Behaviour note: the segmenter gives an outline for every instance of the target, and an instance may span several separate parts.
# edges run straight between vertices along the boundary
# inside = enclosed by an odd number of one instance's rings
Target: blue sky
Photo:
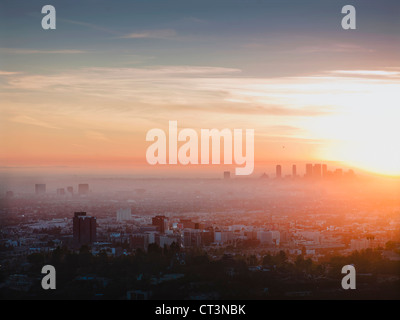
[[[350,63],[359,68],[381,58],[381,54],[392,60],[397,58],[395,50],[399,50],[400,5],[394,1],[320,1],[316,0],[294,1],[234,1],[230,0],[210,1],[151,1],[51,1],[57,12],[57,31],[45,31],[41,29],[41,7],[50,2],[40,1],[3,0],[0,6],[0,42],[2,50],[0,64],[0,69],[30,69],[44,72],[62,68],[90,66],[163,65],[196,65],[237,67],[250,73],[275,76],[317,71],[329,65],[335,68],[348,67]],[[345,31],[341,29],[341,7],[346,4],[354,4],[357,10],[357,31]],[[294,58],[302,63],[293,63]],[[24,56],[23,49],[27,50]]]

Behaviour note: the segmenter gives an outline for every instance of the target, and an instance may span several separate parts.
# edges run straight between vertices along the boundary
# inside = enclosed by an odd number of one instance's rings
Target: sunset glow
[[[356,34],[333,29],[320,21],[314,22],[312,31],[302,24],[294,10],[290,12],[294,33],[272,31],[276,18],[261,16],[252,17],[264,27],[255,29],[249,25],[233,32],[223,19],[208,23],[192,18],[178,20],[170,26],[166,20],[164,27],[136,26],[129,28],[118,20],[105,22],[95,18],[90,22],[61,17],[56,39],[53,34],[25,26],[29,38],[37,39],[39,44],[21,47],[4,38],[0,52],[0,101],[1,115],[0,165],[6,168],[56,166],[87,168],[114,167],[132,173],[142,172],[148,144],[145,140],[146,133],[153,128],[167,129],[169,120],[177,121],[182,128],[192,128],[198,132],[202,128],[255,129],[255,172],[263,171],[263,163],[267,161],[334,161],[375,173],[400,175],[399,136],[397,96],[400,89],[400,70],[398,64],[398,42],[390,32],[384,38],[375,36],[364,37],[362,29]],[[230,12],[240,21],[248,21],[238,12]],[[22,36],[18,30],[11,28],[16,37]],[[63,38],[63,45],[52,43]],[[71,38],[69,32],[81,35]],[[219,31],[210,34],[210,27]]]
[[[121,159],[135,159],[131,164],[132,169],[144,160],[147,145],[144,139],[145,132],[155,126],[167,127],[169,119],[180,119],[183,126],[197,129],[206,126],[221,129],[228,125],[234,127],[255,127],[257,149],[255,163],[282,157],[280,149],[275,152],[271,137],[283,145],[289,141],[300,146],[289,156],[290,160],[307,159],[338,161],[376,173],[398,175],[400,159],[396,140],[400,133],[400,128],[397,124],[396,96],[400,89],[400,80],[389,72],[362,72],[362,77],[354,77],[361,73],[355,70],[349,78],[333,72],[304,77],[262,78],[239,77],[240,71],[214,68],[174,68],[162,67],[149,69],[91,69],[71,71],[58,75],[48,75],[8,74],[2,75],[4,86],[9,88],[2,101],[3,116],[1,120],[7,139],[2,140],[2,164],[6,166],[15,161],[23,166],[40,165],[40,159],[44,159],[42,165],[64,165],[85,166],[86,158],[100,166],[115,160],[117,166]],[[213,120],[217,114],[224,115],[223,120]],[[309,141],[318,141],[308,149]]]

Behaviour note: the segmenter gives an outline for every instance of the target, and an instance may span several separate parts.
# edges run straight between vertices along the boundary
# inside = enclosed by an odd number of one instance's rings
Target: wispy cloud
[[[204,111],[212,113],[218,113],[228,115],[233,115],[254,116],[261,115],[293,117],[312,117],[326,115],[333,112],[329,108],[323,107],[316,107],[292,108],[280,105],[270,106],[253,104],[248,102],[240,105],[236,105],[220,103],[217,105],[204,106],[198,105],[184,106],[186,105],[175,105],[169,106],[169,109],[173,111],[179,111],[184,112],[189,110]]]
[[[124,35],[119,38],[134,39],[144,39],[148,38],[153,39],[169,39],[174,38],[177,34],[175,30],[169,29],[162,29],[158,30],[148,30],[139,32],[135,32]]]
[[[59,21],[66,22],[70,24],[82,26],[87,28],[99,31],[110,34],[114,34],[114,35],[118,34],[117,32],[111,29],[100,26],[90,23],[80,21],[72,20],[68,19],[58,18]]]
[[[21,74],[21,72],[17,72],[5,71],[0,70],[0,76],[8,76],[12,75]]]
[[[391,92],[400,85],[395,77],[376,77],[376,70],[357,70],[363,76],[349,77],[346,70],[326,71],[319,75],[296,77],[266,78],[244,77],[240,69],[217,67],[189,66],[155,66],[144,68],[83,68],[51,75],[27,74],[17,74],[4,77],[1,87],[7,91],[7,99],[13,102],[13,93],[21,99],[23,93],[28,97],[35,92],[40,92],[49,99],[55,99],[60,107],[58,113],[70,112],[81,116],[93,117],[93,110],[99,119],[115,119],[128,125],[127,118],[141,119],[142,124],[146,121],[163,121],[167,118],[183,116],[193,118],[201,116],[205,119],[213,119],[223,115],[227,118],[256,123],[263,125],[262,121],[269,121],[269,126],[278,117],[289,122],[281,125],[291,125],[293,119],[324,117],[337,114],[359,106],[358,101],[361,96],[370,95],[370,108],[374,101],[379,101],[386,92]],[[16,121],[43,126],[52,127],[52,122],[42,123],[30,118],[20,118]],[[91,138],[104,139],[99,135],[90,134]],[[71,101],[73,96],[77,103],[68,103],[63,101]]]
[[[400,76],[400,72],[398,71],[375,70],[374,70],[335,70],[330,73],[343,75],[360,76],[380,76],[395,77]]]
[[[233,68],[193,66],[159,66],[144,68],[87,68],[58,74],[46,75],[24,75],[8,77],[4,86],[9,89],[49,92],[48,94],[83,96],[118,102],[114,107],[114,111],[138,113],[147,110],[153,109],[163,113],[168,111],[185,113],[189,110],[201,112],[222,113],[232,115],[248,115],[295,116],[293,117],[326,115],[330,111],[328,106],[321,106],[321,100],[316,101],[312,99],[314,93],[323,94],[318,79],[281,78],[277,79],[259,78],[247,78],[241,76],[241,70]]]
[[[40,120],[34,118],[26,115],[18,115],[9,120],[11,120],[13,122],[24,124],[32,125],[46,128],[51,129],[57,129],[59,128],[47,122]]]
[[[169,120],[176,119],[181,127],[202,128],[253,128],[264,144],[302,144],[301,150],[308,153],[310,145],[320,146],[331,141],[353,141],[355,147],[359,142],[375,141],[374,135],[378,133],[382,140],[395,139],[398,135],[396,94],[400,89],[400,78],[393,76],[398,69],[382,68],[383,73],[378,70],[326,70],[314,75],[299,77],[246,77],[240,69],[208,66],[154,66],[145,68],[83,68],[48,74],[12,74],[2,77],[0,84],[1,111],[4,116],[0,121],[1,126],[15,129],[14,138],[28,148],[30,140],[22,141],[21,127],[12,123],[21,123],[26,136],[40,128],[55,129],[47,136],[58,139],[89,146],[78,150],[76,146],[53,146],[61,154],[70,147],[70,153],[99,154],[104,158],[113,153],[122,154],[130,152],[131,145],[135,145],[133,153],[144,150],[144,135],[147,130],[154,127],[165,128]],[[383,120],[385,124],[378,132],[370,129]],[[43,151],[49,148],[47,139],[42,145]],[[361,129],[354,131],[354,123]],[[387,73],[391,76],[376,76]]]
[[[142,30],[142,31],[133,32],[125,34],[121,34],[121,32],[115,30],[90,23],[79,21],[67,19],[59,19],[60,21],[75,25],[81,26],[87,28],[94,30],[99,31],[103,33],[114,35],[122,39],[170,39],[176,37],[177,34],[175,30],[171,29]]]
[[[329,43],[331,44],[316,45],[312,45],[300,46],[294,49],[294,52],[299,53],[311,54],[314,53],[347,53],[368,52],[372,52],[375,50],[365,48],[361,46],[355,44],[349,43]]]
[[[86,131],[85,134],[86,137],[93,140],[97,140],[106,142],[110,142],[111,140],[104,135],[103,133],[95,131]]]
[[[75,54],[88,53],[88,51],[78,50],[43,50],[29,49],[9,48],[0,48],[0,52],[2,53],[9,54]]]

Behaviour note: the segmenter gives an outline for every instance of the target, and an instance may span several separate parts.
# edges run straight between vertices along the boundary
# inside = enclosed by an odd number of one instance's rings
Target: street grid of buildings
[[[151,244],[156,244],[162,248],[175,244],[184,251],[199,248],[205,251],[215,260],[224,255],[255,255],[260,261],[267,252],[274,253],[284,250],[292,261],[300,254],[315,261],[332,254],[349,255],[352,251],[370,248],[384,248],[389,241],[400,241],[400,210],[398,201],[389,194],[375,198],[371,197],[363,182],[357,181],[351,171],[347,177],[352,179],[322,179],[327,174],[326,167],[318,165],[307,165],[305,178],[296,179],[296,166],[292,167],[293,178],[282,178],[282,167],[276,166],[276,179],[267,179],[265,174],[261,179],[232,179],[225,171],[224,179],[206,180],[148,180],[128,181],[132,188],[123,191],[105,192],[91,190],[88,183],[78,185],[76,195],[72,186],[57,189],[51,194],[45,184],[36,184],[32,194],[6,193],[1,210],[0,253],[1,269],[11,272],[10,279],[23,271],[28,255],[39,252],[49,252],[58,247],[66,247],[72,250],[78,250],[84,245],[88,245],[93,255],[104,252],[111,256],[130,255],[139,250],[146,252]],[[400,260],[399,254],[384,249],[383,253],[391,260]],[[329,176],[342,175],[342,171],[336,171]],[[316,176],[321,179],[307,179]]]

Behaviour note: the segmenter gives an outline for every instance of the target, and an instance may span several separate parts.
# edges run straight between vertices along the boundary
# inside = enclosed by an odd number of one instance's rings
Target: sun
[[[348,142],[345,141],[337,142],[335,146],[331,146],[331,151],[328,155],[329,158],[337,161],[341,161],[351,166],[356,167],[371,172],[379,174],[395,176],[400,176],[400,151],[390,144],[385,142],[385,137],[378,141],[371,139],[367,141],[359,142],[354,141]]]
[[[346,88],[336,92],[334,96],[330,96],[329,102],[333,110],[332,114],[319,118],[314,121],[309,121],[306,125],[314,137],[327,141],[319,154],[320,158],[343,162],[374,173],[396,176],[400,176],[400,109],[398,105],[398,92],[400,92],[400,83],[374,79],[345,79]],[[326,102],[320,100],[321,104]],[[323,99],[323,95],[318,98]]]

